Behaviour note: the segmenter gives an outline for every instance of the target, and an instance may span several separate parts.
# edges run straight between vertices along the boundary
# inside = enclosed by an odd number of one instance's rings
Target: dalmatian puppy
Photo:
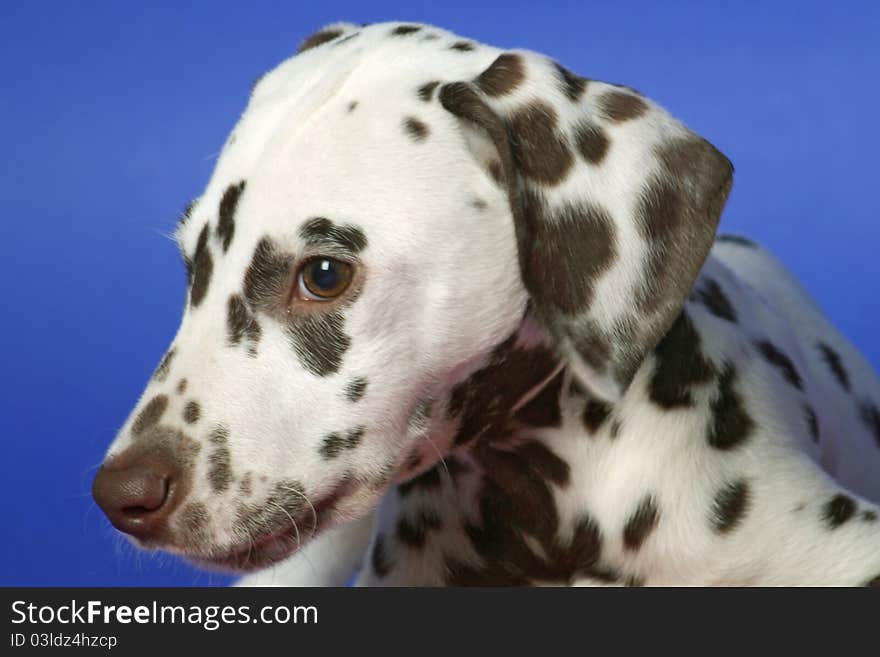
[[[580,77],[547,57],[522,50],[499,50],[423,24],[331,25],[308,39],[298,53],[259,80],[204,193],[186,212],[176,233],[188,275],[188,295],[180,329],[95,477],[94,496],[113,524],[144,548],[167,550],[207,568],[249,573],[242,584],[343,584],[357,567],[359,585],[876,585],[880,579],[880,400],[880,383],[871,368],[770,253],[742,237],[714,237],[734,174],[730,162],[715,148],[635,90]]]

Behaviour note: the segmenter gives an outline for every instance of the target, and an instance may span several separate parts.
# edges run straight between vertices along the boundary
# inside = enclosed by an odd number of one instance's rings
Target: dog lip
[[[326,516],[333,510],[342,496],[341,491],[337,491],[314,504],[314,515],[310,512],[294,518],[292,522],[286,522],[274,529],[255,537],[251,541],[231,546],[221,554],[214,555],[192,554],[183,553],[183,557],[198,566],[214,570],[238,572],[248,572],[268,567],[289,557],[308,541],[319,533],[325,523]]]
[[[191,561],[200,566],[227,571],[247,572],[269,566],[285,559],[298,550],[301,545],[298,541],[292,524],[256,538],[250,543],[233,546],[224,553],[216,556],[203,556],[199,555],[186,557]],[[320,525],[316,525],[313,532],[317,532]]]

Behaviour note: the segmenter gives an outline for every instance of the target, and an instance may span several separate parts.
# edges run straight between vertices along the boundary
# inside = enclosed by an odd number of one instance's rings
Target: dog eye
[[[298,279],[298,285],[301,296],[308,300],[328,300],[339,296],[347,289],[351,281],[353,272],[352,266],[344,262],[328,258],[315,258],[306,263],[301,270]]]

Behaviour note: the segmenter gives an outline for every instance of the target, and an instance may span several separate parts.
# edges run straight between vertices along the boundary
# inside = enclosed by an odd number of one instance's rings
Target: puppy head
[[[246,112],[228,139],[207,189],[188,211],[176,233],[188,274],[187,301],[179,331],[96,477],[95,496],[115,525],[145,545],[179,552],[207,566],[248,570],[282,559],[323,527],[367,512],[392,481],[407,478],[463,436],[467,381],[493,363],[501,368],[509,354],[549,354],[539,343],[544,338],[593,392],[611,400],[623,394],[638,365],[677,315],[710,245],[732,174],[726,159],[648,100],[629,90],[579,78],[537,53],[499,51],[426,26],[386,24],[363,28],[335,25],[307,40],[305,50],[258,81]],[[508,396],[492,403],[507,406],[552,372],[556,358],[541,357],[522,382],[504,383]],[[524,332],[524,318],[541,328]]]

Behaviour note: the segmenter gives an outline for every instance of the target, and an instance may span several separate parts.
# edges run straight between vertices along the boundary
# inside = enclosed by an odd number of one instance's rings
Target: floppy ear
[[[579,77],[543,56],[521,50],[502,54],[474,80],[443,85],[439,95],[442,106],[464,121],[465,132],[488,134],[494,157],[478,156],[507,190],[516,231],[522,279],[537,315],[581,382],[602,399],[615,401],[625,392],[641,362],[665,334],[680,312],[710,248],[732,180],[733,167],[723,155],[652,102],[632,90]]]

